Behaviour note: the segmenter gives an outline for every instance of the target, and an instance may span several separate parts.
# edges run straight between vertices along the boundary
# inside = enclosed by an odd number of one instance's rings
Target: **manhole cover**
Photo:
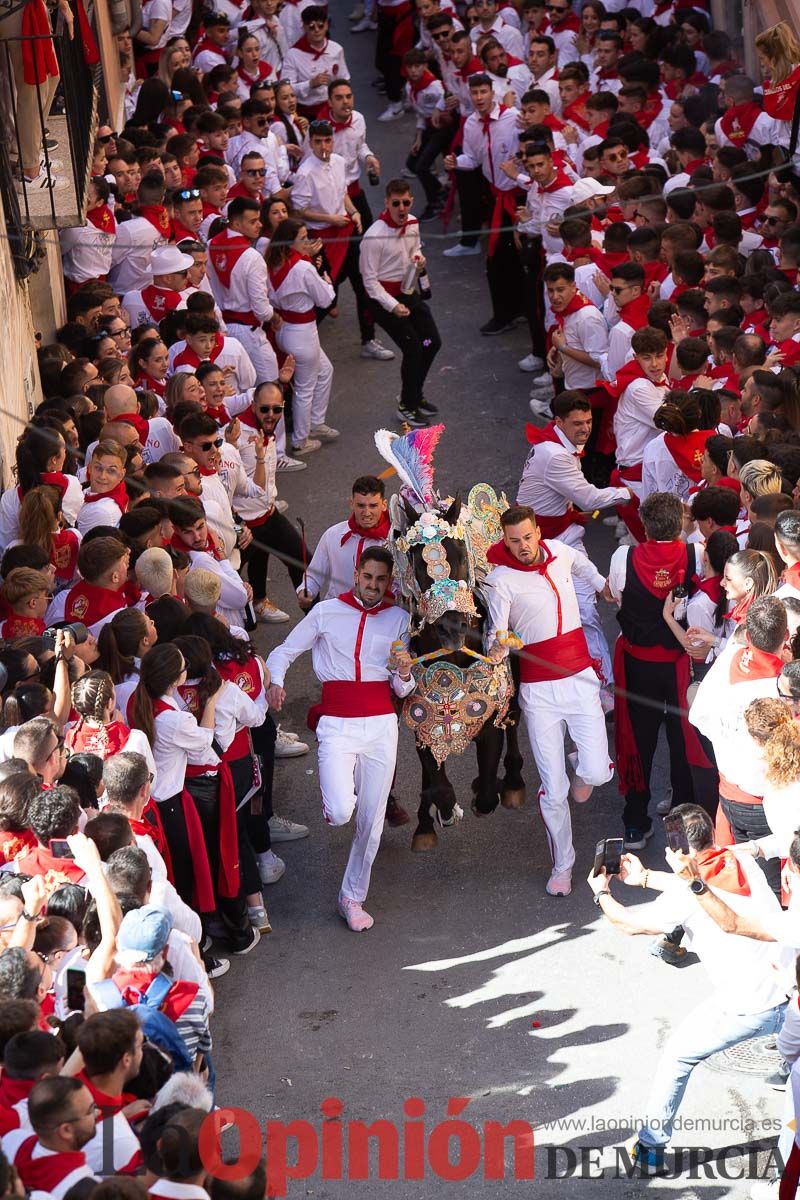
[[[782,1057],[776,1049],[766,1049],[767,1044],[774,1041],[774,1035],[744,1041],[711,1056],[705,1060],[705,1065],[715,1071],[743,1073],[754,1075],[768,1075],[778,1070],[782,1063]]]

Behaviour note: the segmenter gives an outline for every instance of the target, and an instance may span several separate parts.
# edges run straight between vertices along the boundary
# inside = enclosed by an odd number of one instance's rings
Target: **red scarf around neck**
[[[773,84],[771,80],[765,80],[763,84],[763,97],[764,109],[769,116],[781,121],[792,122],[796,101],[797,92],[800,87],[800,65],[796,65],[788,76],[781,83]]]
[[[68,592],[65,608],[65,619],[70,622],[79,621],[89,626],[127,606],[124,591],[116,591],[82,581]]]
[[[140,205],[138,209],[138,216],[145,218],[166,240],[169,236],[170,232],[170,219],[166,209],[163,205]]]
[[[84,492],[84,503],[93,503],[105,499],[109,499],[118,505],[122,513],[127,511],[129,500],[124,480],[108,492],[102,493],[96,493],[89,491]]]
[[[181,297],[179,292],[153,284],[150,284],[141,289],[142,299],[152,318],[158,323],[170,312],[176,309],[181,303]]]
[[[745,874],[735,854],[729,848],[711,847],[695,853],[695,859],[702,878],[709,885],[726,892],[743,896],[750,896],[750,888]]]
[[[623,366],[617,373],[614,383],[601,378],[596,381],[596,386],[604,390],[615,400],[619,400],[624,392],[632,382],[641,379],[646,379],[651,382],[637,360],[634,358]],[[670,386],[665,375],[663,380],[652,385],[655,387]]]
[[[725,111],[721,119],[721,127],[727,138],[735,147],[740,148],[747,139],[758,117],[762,111],[761,106],[754,102],[750,102],[729,106]]]
[[[629,325],[636,331],[648,325],[648,314],[652,303],[649,297],[645,293],[624,304],[619,311],[619,319]]]
[[[679,583],[684,583],[687,566],[687,556],[686,545],[682,541],[664,542],[646,541],[634,547],[630,553],[630,561],[638,580],[653,596],[662,599]]]
[[[580,93],[572,102],[562,108],[562,115],[566,120],[575,124],[580,128],[587,132],[590,128],[586,113],[586,103],[591,93],[588,91]]]
[[[384,510],[377,525],[371,528],[365,528],[359,525],[352,513],[348,520],[348,529],[341,538],[340,545],[343,546],[353,537],[384,542],[389,536],[391,529],[391,523],[388,511]]]
[[[277,291],[280,287],[289,273],[295,265],[302,261],[309,261],[306,257],[292,249],[286,259],[276,268],[269,268],[269,279],[273,289]]]
[[[779,675],[783,665],[783,661],[780,657],[758,649],[748,644],[735,652],[730,664],[729,681],[732,684],[775,678]]]
[[[117,224],[115,218],[111,209],[107,203],[101,203],[86,211],[87,220],[96,228],[101,231],[111,235],[116,234]]]
[[[393,600],[382,599],[379,603],[370,608],[366,608],[355,596],[353,590],[340,594],[337,598],[345,604],[363,614],[370,615],[376,615],[381,612],[395,607]]]
[[[706,441],[715,434],[715,430],[695,430],[684,436],[669,433],[665,434],[665,446],[678,467],[693,483],[699,483],[701,477],[700,473]]]
[[[436,82],[436,78],[430,70],[425,70],[419,79],[415,82],[409,80],[408,84],[411,94],[414,99],[423,91],[432,84]]]
[[[554,314],[554,318],[559,328],[563,330],[565,323],[567,317],[580,310],[586,307],[592,307],[591,303],[580,291],[576,291],[572,298],[562,311]]]
[[[330,41],[326,38],[323,45],[319,50],[312,47],[305,33],[291,48],[300,50],[305,53],[310,55],[314,61],[319,60],[326,52]]]
[[[395,221],[389,209],[383,209],[378,216],[378,220],[380,220],[388,226],[398,232],[398,236],[405,236],[409,226],[417,224],[416,218],[409,217],[405,223],[399,223]]]
[[[241,257],[251,246],[251,242],[243,235],[227,230],[214,237],[208,247],[210,264],[224,287],[229,289],[232,272]]]
[[[542,561],[532,564],[524,564],[514,557],[502,538],[501,540],[491,545],[487,553],[487,560],[494,566],[503,566],[521,572],[544,574],[551,563],[555,561],[556,557],[544,541],[540,541],[539,546],[540,552],[543,556]]]
[[[138,413],[126,413],[112,417],[110,423],[119,422],[123,422],[129,424],[135,428],[140,442],[143,448],[145,446],[149,437],[149,421],[144,418]]]

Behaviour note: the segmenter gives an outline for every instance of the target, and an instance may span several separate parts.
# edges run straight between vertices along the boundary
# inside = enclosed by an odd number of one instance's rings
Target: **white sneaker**
[[[271,849],[264,853],[257,855],[257,861],[259,873],[262,883],[269,885],[277,882],[284,875],[286,868],[285,862],[281,860]]]
[[[298,443],[292,445],[292,452],[296,455],[312,453],[320,449],[322,444],[321,441],[313,439],[309,437],[302,442]]]
[[[275,509],[280,513],[286,513],[289,507],[288,502],[282,499],[276,499],[274,505]]]
[[[331,427],[324,423],[312,427],[311,431],[315,439],[324,442],[329,442],[337,439],[340,435],[339,431]]]
[[[369,31],[374,31],[378,29],[377,21],[372,20],[369,16],[365,16],[355,24],[351,26],[350,32],[354,34]]]
[[[270,837],[273,842],[285,842],[304,839],[309,836],[309,828],[302,824],[293,822],[286,818],[274,815],[269,820]]]
[[[378,121],[384,123],[392,122],[401,118],[405,115],[402,101],[397,102],[390,102],[386,109],[377,117]]]
[[[476,243],[474,246],[466,246],[458,242],[444,251],[442,256],[452,258],[480,255],[481,251],[480,245]]]
[[[38,175],[33,178],[25,176],[15,181],[18,191],[30,193],[34,192],[59,191],[68,188],[68,182],[64,179],[60,179],[49,175],[44,171],[40,171]]]
[[[544,360],[532,353],[531,353],[518,362],[519,369],[527,373],[537,372],[545,369],[546,365]]]
[[[248,918],[251,926],[261,934],[267,934],[272,932],[272,927],[270,923],[267,911],[265,907],[262,905],[252,907],[248,906]]]
[[[275,758],[287,758],[303,756],[309,752],[309,746],[296,735],[288,731],[284,731],[279,727],[276,740],[275,749]]]
[[[568,896],[571,892],[571,870],[560,874],[552,873],[546,885],[546,889],[547,893],[553,896]]]
[[[529,405],[532,415],[548,420],[552,419],[552,411],[549,401],[532,396],[529,398]]]
[[[280,609],[267,598],[253,605],[257,620],[261,623],[286,623],[290,621],[290,615]]]
[[[290,472],[299,471],[307,469],[308,464],[292,457],[287,454],[278,454],[276,462],[276,470]]]
[[[381,344],[378,340],[373,338],[361,346],[360,357],[366,359],[374,359],[384,361],[394,360],[395,356],[394,352]]]

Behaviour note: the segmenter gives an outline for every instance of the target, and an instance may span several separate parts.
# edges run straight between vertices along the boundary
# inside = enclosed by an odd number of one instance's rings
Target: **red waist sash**
[[[572,525],[584,526],[588,520],[589,514],[571,509],[567,509],[564,514],[555,516],[536,514],[536,522],[544,539],[556,538]]]
[[[301,312],[276,308],[275,310],[285,323],[298,325],[314,323],[316,320],[316,316],[314,308]]]
[[[538,642],[525,645],[520,656],[522,683],[534,683],[560,680],[574,675],[585,669],[593,666],[593,661],[589,653],[583,628],[579,627],[566,633]]]
[[[253,327],[258,327],[260,322],[252,311],[223,310],[222,314],[225,321],[229,323],[247,325]]]
[[[322,684],[322,700],[310,709],[307,718],[308,727],[314,732],[321,716],[329,716],[351,718],[395,714],[392,692],[388,681],[357,682],[353,681],[329,681]]]

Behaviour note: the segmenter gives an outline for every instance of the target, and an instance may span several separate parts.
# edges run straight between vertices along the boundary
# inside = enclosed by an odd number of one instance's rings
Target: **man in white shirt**
[[[152,282],[151,257],[156,247],[165,246],[170,234],[170,219],[163,204],[165,193],[165,183],[162,175],[151,172],[142,179],[137,192],[139,215],[118,224],[112,252],[112,265],[109,274],[109,280],[117,294],[121,295],[146,286]]]
[[[346,79],[333,79],[328,86],[328,96],[329,120],[333,130],[333,151],[345,160],[345,176],[349,195],[362,217],[362,229],[368,228],[373,218],[367,198],[361,183],[362,168],[366,167],[372,183],[372,177],[380,174],[381,164],[368,145],[366,139],[366,124],[363,115],[354,109],[354,98],[351,82]]]
[[[495,100],[490,77],[484,73],[472,75],[469,80],[470,94],[475,112],[468,117],[464,127],[462,152],[457,155],[451,154],[445,158],[445,169],[471,171],[480,166],[494,198],[486,267],[493,312],[492,318],[479,329],[483,336],[493,336],[509,331],[513,326],[515,319],[524,312],[524,280],[518,252],[514,242],[513,229],[520,196],[515,182],[502,171],[502,164],[517,154],[519,143],[518,113],[516,109],[502,110]]]
[[[342,46],[328,38],[329,23],[327,6],[311,5],[302,10],[303,36],[291,46],[283,62],[282,77],[292,83],[298,102],[298,111],[310,120],[315,119],[328,98],[328,85],[333,80],[350,78]]]
[[[616,928],[629,935],[664,934],[681,925],[710,978],[714,991],[709,998],[684,1017],[667,1040],[656,1068],[633,1155],[642,1170],[663,1168],[665,1150],[671,1139],[675,1119],[694,1067],[716,1053],[755,1037],[777,1033],[781,1027],[792,982],[791,957],[772,944],[724,933],[703,909],[704,895],[709,892],[746,920],[769,920],[780,916],[779,907],[756,864],[714,845],[713,824],[707,813],[695,804],[680,804],[672,813],[680,817],[697,873],[689,886],[662,873],[644,870],[636,858],[624,859],[624,881],[631,886],[654,887],[663,893],[654,903],[627,908],[614,899],[609,888],[613,877],[602,871],[588,880],[597,905]]]
[[[267,663],[272,682],[267,694],[270,707],[280,712],[285,700],[284,680],[289,667],[304,651],[311,650],[314,672],[323,684],[322,702],[314,712],[319,749],[319,774],[325,820],[331,825],[344,825],[357,810],[356,830],[339,896],[338,911],[353,932],[370,929],[374,919],[363,909],[386,812],[386,804],[396,764],[398,725],[392,696],[403,698],[414,690],[409,651],[409,615],[385,597],[392,579],[393,559],[387,548],[371,547],[365,550],[355,572],[353,589],[340,597],[320,602],[270,654]]]
[[[122,307],[128,315],[131,327],[152,323],[158,325],[171,311],[187,306],[182,293],[187,286],[187,274],[194,261],[190,255],[184,254],[173,244],[154,247],[150,260],[151,282],[137,289],[125,293],[122,300]]]
[[[218,615],[230,625],[241,627],[244,623],[246,606],[252,601],[252,589],[243,582],[230,563],[223,555],[218,536],[209,529],[209,521],[204,504],[200,499],[181,497],[170,506],[170,517],[175,528],[174,546],[189,555],[192,568],[200,568],[210,571],[219,577],[221,586],[220,600],[217,610]]]
[[[478,38],[490,33],[506,50],[510,55],[519,60],[524,60],[525,54],[522,36],[518,29],[508,23],[498,14],[496,0],[476,0],[475,8],[479,19],[470,32],[472,43],[477,46]]]
[[[139,416],[137,398],[134,389],[123,384],[116,384],[108,388],[104,394],[103,401],[108,422],[113,425],[116,421],[133,425],[137,432],[142,449],[142,456],[146,464],[156,462],[167,453],[180,450],[180,443],[171,424],[165,417],[154,417],[147,420]],[[93,445],[87,449],[87,461],[92,457]]]
[[[317,599],[327,600],[339,595],[346,590],[365,548],[385,544],[391,530],[383,481],[374,476],[365,475],[357,477],[352,486],[350,502],[351,512],[347,520],[335,523],[322,533],[304,576],[303,582],[297,589],[299,606],[307,612]]]
[[[558,83],[558,75],[556,45],[552,37],[539,35],[531,38],[527,58],[527,62],[532,75],[531,88],[545,90],[550,97],[551,112],[556,116],[560,116],[562,109],[561,99]]]

